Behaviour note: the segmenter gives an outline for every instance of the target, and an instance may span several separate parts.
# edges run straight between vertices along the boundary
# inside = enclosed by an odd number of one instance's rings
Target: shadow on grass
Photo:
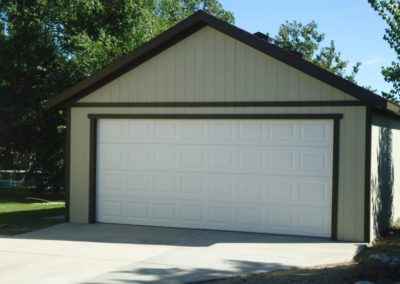
[[[64,222],[65,207],[60,208],[50,208],[36,209],[3,213],[0,213],[0,235],[12,235],[29,232],[35,230],[45,228],[52,225],[58,224]]]
[[[11,202],[26,203],[34,203],[39,201],[34,199],[41,199],[49,201],[58,201],[63,202],[65,199],[65,195],[62,193],[43,193],[35,192],[31,190],[24,188],[18,188],[14,189],[0,189],[0,204],[5,203]]]

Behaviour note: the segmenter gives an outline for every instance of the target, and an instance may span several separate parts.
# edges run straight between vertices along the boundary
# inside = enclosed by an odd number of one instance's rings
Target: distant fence
[[[27,171],[21,170],[0,170],[0,189],[14,188],[23,183],[26,172]]]
[[[9,180],[0,180],[0,189],[14,188],[17,187],[18,184],[17,181]]]

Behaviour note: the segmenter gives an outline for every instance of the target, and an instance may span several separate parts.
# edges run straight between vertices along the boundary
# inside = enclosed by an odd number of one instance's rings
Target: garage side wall
[[[90,121],[87,114],[219,114],[259,114],[322,113],[343,113],[343,118],[340,122],[339,171],[338,218],[338,224],[337,231],[339,240],[364,241],[364,216],[365,170],[364,166],[365,156],[365,130],[366,108],[362,106],[348,106],[346,107],[290,107],[286,108],[280,107],[219,107],[203,108],[199,107],[183,108],[160,108],[92,107],[72,107],[71,112],[71,152],[70,175],[70,222],[88,222],[89,214],[89,157],[90,147],[89,143],[90,133]]]
[[[247,101],[333,101],[357,101],[355,98],[298,70],[283,63],[210,27],[205,27],[128,72],[80,100],[81,103],[111,103],[168,102],[195,102],[202,101],[211,102],[220,101],[224,102]]]
[[[400,133],[400,122],[399,120],[377,114],[374,114],[372,118],[371,157],[371,238],[372,240],[384,234],[387,229],[394,225],[400,225]]]

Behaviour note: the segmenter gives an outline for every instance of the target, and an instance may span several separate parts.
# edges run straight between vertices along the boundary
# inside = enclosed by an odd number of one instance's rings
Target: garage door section
[[[96,216],[98,222],[226,230],[331,237],[332,184],[333,120],[243,119],[100,119],[98,123]]]

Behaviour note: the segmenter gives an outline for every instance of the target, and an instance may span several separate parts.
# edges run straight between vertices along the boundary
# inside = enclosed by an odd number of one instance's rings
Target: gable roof
[[[296,53],[283,49],[256,35],[250,33],[206,13],[202,11],[198,11],[192,15],[130,53],[119,58],[101,71],[68,89],[61,94],[51,99],[48,105],[49,109],[62,107],[73,103],[92,92],[151,58],[185,38],[189,36],[205,26],[209,26],[257,50],[291,66],[356,98],[366,105],[378,110],[394,113],[400,115],[400,106],[390,102],[384,98],[372,92],[326,70],[304,59]]]

